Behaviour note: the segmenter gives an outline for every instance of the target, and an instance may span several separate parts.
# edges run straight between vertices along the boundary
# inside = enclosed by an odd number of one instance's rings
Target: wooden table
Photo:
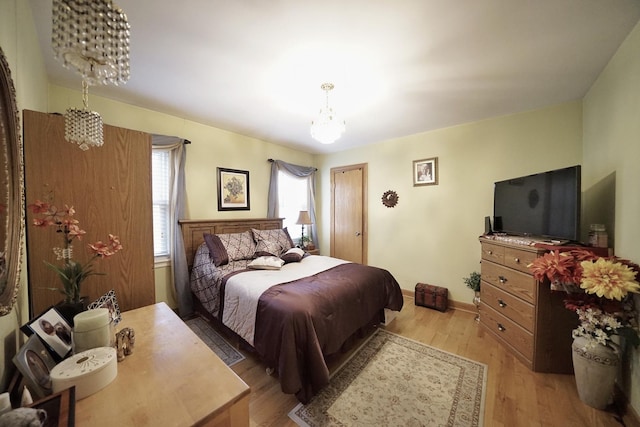
[[[163,302],[123,313],[118,329],[129,327],[134,328],[136,337],[134,352],[118,364],[118,374],[113,382],[95,394],[76,402],[76,426],[112,426],[117,425],[146,426],[187,426],[196,425],[219,426],[249,426],[249,398],[250,388]]]

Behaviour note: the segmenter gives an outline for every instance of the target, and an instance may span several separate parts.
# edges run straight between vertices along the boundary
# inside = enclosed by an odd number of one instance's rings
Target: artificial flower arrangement
[[[34,219],[32,224],[38,227],[55,227],[57,233],[60,233],[63,239],[63,246],[52,248],[58,260],[63,260],[62,265],[58,266],[45,261],[48,266],[57,273],[63,284],[63,289],[55,288],[49,289],[60,290],[65,296],[65,303],[76,303],[80,302],[81,283],[88,277],[95,275],[103,275],[104,273],[94,271],[93,266],[95,260],[112,256],[123,248],[118,237],[109,233],[109,243],[98,242],[87,244],[92,257],[84,265],[73,260],[73,252],[72,243],[74,239],[82,240],[82,236],[87,232],[81,229],[78,220],[74,218],[75,212],[73,206],[65,205],[64,209],[60,210],[51,204],[37,200],[34,204],[27,206],[33,213],[41,216]]]
[[[549,279],[552,290],[567,292],[564,301],[565,308],[577,312],[579,325],[572,333],[573,338],[582,337],[587,338],[587,346],[592,347],[600,344],[619,351],[617,343],[611,340],[614,335],[623,336],[627,342],[637,347],[640,342],[632,293],[640,293],[640,285],[636,279],[640,267],[630,261],[616,257],[601,257],[586,249],[577,249],[564,252],[551,251],[536,259],[528,266],[536,280]]]

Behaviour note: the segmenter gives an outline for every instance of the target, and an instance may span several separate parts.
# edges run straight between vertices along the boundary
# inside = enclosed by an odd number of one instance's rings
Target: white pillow
[[[293,262],[300,262],[302,259],[304,255],[304,251],[302,249],[298,248],[291,248],[281,256],[281,259],[284,260],[285,264]]]
[[[275,256],[262,256],[257,258],[250,262],[247,266],[250,270],[251,269],[279,270],[282,266],[285,261]]]

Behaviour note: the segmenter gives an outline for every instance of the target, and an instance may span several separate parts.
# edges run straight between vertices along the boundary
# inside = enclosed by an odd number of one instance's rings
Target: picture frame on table
[[[63,315],[59,312],[55,306],[52,306],[38,316],[34,318],[20,329],[28,336],[34,333],[41,338],[44,343],[60,361],[68,356],[72,350],[72,328]]]
[[[250,210],[250,198],[249,171],[217,167],[217,185],[218,211],[246,210]]]
[[[113,289],[103,295],[98,299],[87,306],[87,309],[106,308],[109,310],[109,315],[112,323],[116,327],[122,318],[118,303],[115,292]]]
[[[75,405],[76,401],[75,392],[75,385],[71,387],[50,395],[31,404],[27,407],[44,410],[47,414],[47,418],[44,426],[61,427],[71,427],[75,425]]]
[[[42,398],[53,393],[52,382],[50,376],[51,369],[56,365],[56,362],[37,334],[32,334],[27,341],[19,350],[13,358],[13,362],[23,376],[24,383],[35,398]]]
[[[438,185],[438,157],[431,158],[423,159],[413,161],[413,186]]]

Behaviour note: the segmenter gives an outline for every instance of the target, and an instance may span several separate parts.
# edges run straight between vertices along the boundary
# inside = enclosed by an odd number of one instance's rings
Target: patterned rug
[[[209,322],[199,316],[190,319],[185,322],[196,334],[201,339],[211,348],[213,352],[225,362],[229,367],[243,360],[245,357],[222,337],[212,326]]]
[[[439,350],[389,332],[379,329],[347,362],[334,373],[329,384],[306,405],[299,404],[288,415],[301,427],[338,426],[482,426],[484,409],[487,372],[487,365]]]

